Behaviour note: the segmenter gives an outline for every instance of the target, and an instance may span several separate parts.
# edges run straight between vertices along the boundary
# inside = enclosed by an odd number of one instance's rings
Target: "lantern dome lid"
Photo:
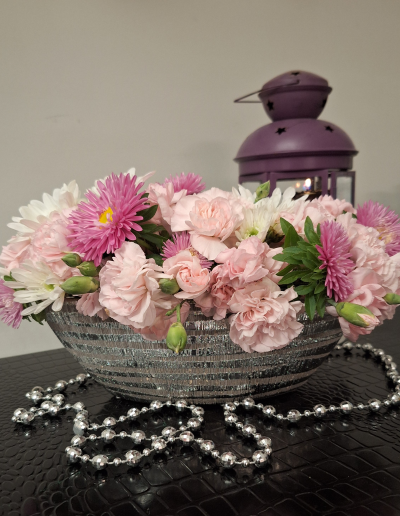
[[[248,136],[239,149],[235,161],[240,162],[265,158],[328,155],[354,156],[358,152],[349,136],[339,127],[329,122],[307,118],[297,118],[277,121],[261,127]]]
[[[324,90],[329,94],[332,89],[329,85],[327,80],[313,73],[302,71],[291,71],[280,75],[270,80],[264,84],[261,90],[261,95],[274,93],[278,91],[287,91],[307,89],[308,90]]]

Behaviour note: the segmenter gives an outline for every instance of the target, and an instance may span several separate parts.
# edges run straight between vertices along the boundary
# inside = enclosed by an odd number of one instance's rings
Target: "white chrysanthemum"
[[[80,201],[80,192],[76,181],[71,181],[68,185],[64,184],[61,188],[54,190],[52,195],[45,193],[43,196],[43,201],[33,200],[26,206],[21,207],[19,210],[21,217],[12,217],[13,222],[8,224],[8,227],[17,231],[20,237],[28,237],[38,229],[42,223],[46,221],[52,212],[62,212],[68,209],[73,209]]]
[[[259,202],[257,204],[253,204],[251,207],[243,209],[244,219],[235,234],[239,242],[253,236],[255,236],[264,242],[273,219],[272,214],[269,210],[267,205]]]
[[[239,200],[242,204],[243,206],[248,207],[255,204],[254,203],[256,198],[256,193],[253,193],[249,190],[243,187],[242,185],[238,185],[238,189],[237,189],[233,187],[232,190],[232,194],[234,198]]]
[[[270,197],[263,199],[259,202],[267,204],[272,216],[272,220],[271,224],[272,230],[279,234],[283,234],[280,224],[281,213],[293,213],[298,211],[308,198],[308,195],[304,195],[298,199],[292,200],[296,193],[294,188],[289,187],[282,194],[279,188],[275,189]]]
[[[30,303],[34,303],[22,311],[22,315],[38,314],[51,304],[54,311],[60,311],[63,305],[65,293],[59,286],[64,281],[57,277],[53,272],[46,264],[27,261],[22,264],[20,268],[11,270],[12,276],[16,281],[6,282],[7,286],[16,290],[14,294],[14,299],[21,304]]]
[[[143,176],[137,177],[136,184],[138,184],[142,182],[144,183],[155,174],[155,171],[151,171],[153,172],[149,172]],[[98,195],[100,193],[97,186],[98,181],[102,181],[104,183],[107,178],[111,176],[109,175],[104,178],[100,180],[96,180],[95,185],[91,188],[88,190]],[[136,170],[135,168],[130,168],[126,173],[125,171],[124,175],[129,175],[131,178],[136,175]]]

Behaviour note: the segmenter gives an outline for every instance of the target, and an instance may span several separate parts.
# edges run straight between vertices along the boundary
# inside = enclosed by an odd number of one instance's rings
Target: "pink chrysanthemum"
[[[172,182],[175,193],[179,192],[183,190],[187,190],[187,195],[197,194],[202,192],[205,188],[205,183],[202,182],[203,178],[200,176],[192,173],[186,174],[182,172],[180,175],[171,176],[164,181],[163,186],[167,186],[165,185]]]
[[[112,253],[121,247],[125,240],[135,240],[132,230],[141,231],[141,226],[135,223],[143,219],[137,213],[146,208],[146,200],[139,191],[143,183],[136,184],[136,176],[120,174],[119,176],[113,174],[104,180],[97,182],[97,194],[89,190],[85,195],[88,200],[81,202],[69,217],[70,223],[68,227],[71,232],[71,246],[88,261],[93,260],[96,266],[100,265],[103,255]]]
[[[212,262],[208,261],[204,256],[199,253],[192,247],[190,235],[188,232],[184,231],[182,232],[174,233],[172,236],[172,240],[168,240],[164,245],[161,255],[164,259],[172,258],[177,255],[180,251],[189,250],[192,255],[198,256],[202,268],[208,268],[208,269],[212,266]]]
[[[334,297],[336,302],[343,300],[353,292],[354,288],[351,282],[347,276],[354,268],[354,264],[350,258],[350,243],[344,227],[340,223],[333,221],[326,221],[321,224],[321,242],[322,246],[315,245],[320,254],[319,259],[324,263],[318,268],[327,270],[327,275],[325,285],[327,288],[327,293],[330,298]]]
[[[390,256],[392,256],[400,252],[400,218],[395,212],[377,202],[370,201],[365,202],[362,206],[358,206],[357,213],[357,222],[365,226],[375,228],[379,233],[379,237],[385,244],[386,253]]]
[[[19,303],[14,300],[14,290],[8,287],[5,283],[3,279],[0,279],[0,319],[5,323],[15,329],[19,328],[22,320],[22,316],[21,313],[23,309],[23,305]]]

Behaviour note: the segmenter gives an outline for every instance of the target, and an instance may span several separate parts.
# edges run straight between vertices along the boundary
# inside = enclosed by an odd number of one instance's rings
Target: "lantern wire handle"
[[[238,98],[234,100],[234,103],[263,103],[259,100],[257,101],[251,100],[252,101],[246,100],[242,100],[245,99],[256,94],[260,93],[262,91],[260,88],[260,90],[247,94]]]

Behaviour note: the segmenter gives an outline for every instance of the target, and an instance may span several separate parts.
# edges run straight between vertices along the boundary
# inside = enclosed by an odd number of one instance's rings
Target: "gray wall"
[[[390,204],[400,212],[399,144],[400,136],[400,109],[397,95],[399,90],[400,2],[395,0],[141,0],[0,0],[0,141],[1,215],[0,242],[5,243],[12,233],[6,226],[19,207],[70,180],[77,179],[84,190],[97,178],[135,166],[140,174],[156,169],[159,181],[166,175],[184,171],[202,174],[208,184],[228,189],[237,181],[237,168],[232,159],[244,137],[268,121],[260,105],[233,105],[234,98],[257,89],[275,75],[297,68],[314,72],[327,78],[334,89],[324,113],[324,118],[344,128],[353,139],[360,153],[355,162],[357,172],[357,198],[359,202],[369,198]],[[58,347],[58,342],[49,329],[25,322],[19,332],[0,326],[0,356],[14,355]]]

